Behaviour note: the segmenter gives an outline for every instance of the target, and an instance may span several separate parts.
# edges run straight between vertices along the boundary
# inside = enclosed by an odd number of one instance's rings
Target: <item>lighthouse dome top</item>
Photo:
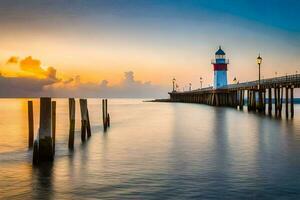
[[[225,53],[221,48],[221,46],[218,47],[220,48],[216,51],[215,55],[225,55]]]

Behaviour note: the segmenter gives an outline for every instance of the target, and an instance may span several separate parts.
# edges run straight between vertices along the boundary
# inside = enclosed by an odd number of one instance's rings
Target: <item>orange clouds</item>
[[[15,56],[11,56],[7,61],[6,63],[9,64],[17,64],[19,60],[19,58]]]
[[[149,97],[156,96],[156,97],[167,94],[167,89],[158,85],[153,85],[150,81],[145,82],[136,80],[133,71],[128,71],[124,73],[124,77],[120,83],[116,85],[110,85],[107,80],[99,80],[97,82],[82,82],[79,75],[69,78],[63,79],[63,76],[61,79],[57,78],[57,70],[53,67],[42,67],[42,64],[40,60],[30,56],[23,58],[13,56],[8,59],[4,65],[0,66],[1,73],[0,74],[0,97],[37,97],[41,96],[70,97],[97,97],[101,96],[112,97]]]
[[[56,69],[52,67],[48,67],[47,70],[45,70],[41,67],[41,63],[40,60],[36,59],[34,59],[30,56],[29,56],[24,59],[20,61],[19,65],[21,70],[31,73],[36,76],[40,78],[46,78],[57,79],[56,76]]]

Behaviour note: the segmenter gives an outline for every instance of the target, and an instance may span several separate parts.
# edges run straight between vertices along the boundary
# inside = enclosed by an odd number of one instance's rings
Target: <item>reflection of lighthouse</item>
[[[212,62],[212,63],[214,67],[214,88],[217,89],[223,86],[226,86],[227,84],[227,65],[229,62],[229,61],[225,59],[225,52],[221,49],[221,45],[218,50],[215,54],[215,58]]]

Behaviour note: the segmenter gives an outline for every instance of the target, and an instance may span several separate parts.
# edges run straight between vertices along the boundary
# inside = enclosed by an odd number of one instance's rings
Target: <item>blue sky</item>
[[[300,45],[300,21],[298,15],[300,8],[300,1],[292,0],[285,1],[273,0],[263,1],[254,0],[216,1],[198,0],[50,0],[1,0],[0,5],[0,25],[2,29],[0,56],[0,72],[4,72],[3,65],[10,56],[24,57],[31,56],[40,60],[44,66],[54,66],[60,79],[69,79],[80,75],[83,82],[99,83],[103,80],[107,80],[109,85],[123,83],[123,72],[133,71],[136,79],[146,82],[150,81],[154,84],[164,87],[169,86],[173,76],[177,79],[179,84],[183,87],[191,82],[195,87],[199,85],[199,77],[203,76],[205,85],[212,84],[212,67],[210,63],[218,46],[222,45],[230,61],[228,76],[230,82],[235,76],[240,82],[256,79],[257,75],[256,57],[260,52],[263,58],[262,73],[264,77],[272,77],[276,73],[280,75],[291,74],[300,69],[299,59]]]

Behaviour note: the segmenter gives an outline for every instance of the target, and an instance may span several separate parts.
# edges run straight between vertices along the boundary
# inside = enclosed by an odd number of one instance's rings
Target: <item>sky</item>
[[[294,0],[281,1],[277,0],[217,0],[213,1],[201,0],[45,0],[0,0],[0,25],[1,29],[0,46],[0,97],[20,97],[47,96],[62,97],[66,96],[113,97],[164,97],[172,88],[172,80],[174,76],[180,89],[187,88],[190,82],[193,88],[200,88],[200,77],[203,77],[203,86],[213,85],[213,69],[211,63],[215,52],[221,44],[230,62],[228,69],[228,79],[231,83],[234,77],[241,82],[258,79],[258,68],[256,62],[256,58],[259,52],[263,58],[262,69],[262,77],[265,78],[295,73],[300,70],[300,22],[298,14],[300,7],[300,1]]]

